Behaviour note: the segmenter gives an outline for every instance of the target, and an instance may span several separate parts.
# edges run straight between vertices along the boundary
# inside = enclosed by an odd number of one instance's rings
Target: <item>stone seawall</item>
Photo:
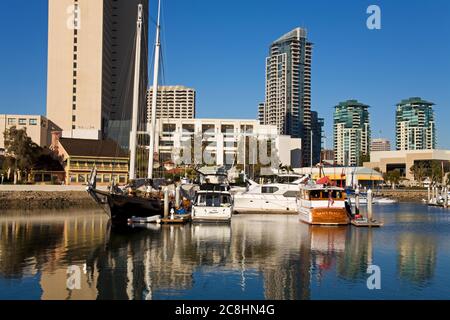
[[[76,208],[91,209],[98,208],[98,206],[85,191],[54,191],[50,192],[38,191],[0,191],[0,210],[22,210],[45,209],[53,210],[54,209],[63,209]]]
[[[375,195],[378,196],[387,197],[395,199],[402,202],[421,202],[422,200],[423,199],[427,199],[427,190],[409,190],[411,189],[406,190],[402,189],[398,190],[389,190],[385,189],[387,190],[382,190],[375,192]]]

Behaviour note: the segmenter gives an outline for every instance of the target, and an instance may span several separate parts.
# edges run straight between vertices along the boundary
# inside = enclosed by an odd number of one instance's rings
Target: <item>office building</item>
[[[371,139],[371,146],[370,150],[371,152],[384,151],[390,151],[391,149],[391,145],[389,140],[387,139],[381,138]]]
[[[397,105],[396,114],[396,150],[427,150],[436,148],[436,133],[433,108],[434,103],[426,101],[418,97],[415,97],[400,101]]]
[[[0,114],[0,151],[4,151],[5,147],[4,138],[4,134],[6,130],[12,128],[10,127],[15,127],[20,130],[25,129],[28,137],[30,137],[32,141],[41,147],[50,147],[52,140],[51,135],[53,131],[60,130],[54,123],[43,116],[35,115],[12,115]]]
[[[143,4],[143,14],[141,66],[141,90],[140,105],[143,111],[146,107],[147,65],[148,0],[48,0],[48,71],[47,94],[47,117],[57,124],[63,131],[63,136],[69,138],[95,139],[112,137],[118,140],[121,134],[126,135],[122,139],[126,144],[129,139],[133,86],[135,36],[139,4]]]
[[[334,132],[333,130],[334,141],[335,162],[339,165],[353,166],[360,165],[362,160],[362,157],[369,154],[370,142],[370,130],[368,106],[359,102],[356,100],[347,100],[349,101],[342,102],[335,106],[334,117]]]
[[[312,43],[307,40],[307,30],[300,28],[296,28],[272,43],[269,56],[266,60],[266,96],[264,106],[260,106],[259,114],[260,121],[264,124],[271,125],[275,125],[280,135],[289,135],[293,137],[302,139],[303,150],[302,151],[302,166],[309,166],[311,161],[310,152],[311,122],[311,73]]]
[[[323,135],[324,120],[323,118],[319,118],[318,114],[316,111],[312,111],[311,114],[311,119],[312,141],[312,165],[314,166],[321,162],[322,141]]]
[[[187,144],[191,149],[192,157],[189,157],[190,163],[184,164],[194,164],[198,161],[194,158],[195,140],[199,135],[201,144],[201,151],[210,157],[211,163],[203,157],[200,164],[226,166],[230,167],[239,164],[259,164],[270,167],[271,163],[263,163],[259,153],[263,146],[270,157],[274,156],[279,160],[279,164],[301,167],[301,140],[284,135],[279,135],[276,126],[262,125],[256,120],[218,119],[160,119],[157,123],[157,132],[160,138],[157,144],[161,163],[168,161],[182,161],[175,159],[176,151],[180,154],[188,151],[181,151]],[[245,135],[247,142],[245,148],[242,143]],[[243,153],[246,158],[244,163]],[[266,141],[264,147],[262,141]]]
[[[401,176],[406,178],[406,181],[414,181],[415,179],[414,173],[411,171],[411,167],[416,164],[421,163],[435,161],[446,167],[450,164],[450,150],[441,150],[435,149],[431,150],[404,150],[371,152],[370,162],[365,162],[364,166],[368,168],[376,168],[384,173],[396,170],[400,172]]]
[[[196,110],[196,90],[182,86],[161,86],[158,88],[157,103],[157,119],[165,118],[180,119],[191,119],[195,118]],[[147,108],[148,112],[147,115],[148,119],[151,119],[153,88],[149,88],[147,95]]]

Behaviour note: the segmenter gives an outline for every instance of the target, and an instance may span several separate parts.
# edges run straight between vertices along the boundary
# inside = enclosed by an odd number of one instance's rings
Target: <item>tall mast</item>
[[[130,164],[129,179],[132,180],[136,179],[136,155],[137,141],[138,115],[139,99],[140,71],[141,49],[142,26],[143,12],[143,8],[142,4],[139,4],[138,7],[137,30],[136,35],[136,42],[135,63],[134,78],[133,99],[132,120],[132,124],[130,136]]]
[[[155,55],[154,64],[153,94],[152,96],[151,123],[148,124],[148,128],[150,132],[149,160],[148,169],[148,178],[153,179],[154,153],[155,149],[156,131],[156,121],[157,101],[157,97],[159,74],[159,69],[160,49],[161,45],[160,40],[160,26],[161,4],[160,0],[158,2],[158,13],[156,33]]]

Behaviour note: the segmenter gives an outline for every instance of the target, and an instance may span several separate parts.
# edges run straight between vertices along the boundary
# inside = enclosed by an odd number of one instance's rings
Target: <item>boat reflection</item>
[[[56,299],[97,299],[142,300],[168,298],[196,298],[191,295],[199,284],[195,277],[203,278],[213,283],[222,277],[231,277],[227,285],[235,286],[244,298],[252,292],[259,291],[265,299],[313,299],[312,288],[328,277],[337,277],[350,283],[366,281],[366,267],[374,262],[375,235],[378,231],[345,227],[312,227],[298,222],[296,216],[244,215],[236,216],[230,224],[139,226],[115,227],[101,214],[69,214],[61,217],[17,218],[0,218],[0,297],[9,297],[2,285],[13,280],[33,281],[38,293],[33,295],[23,292],[21,298]],[[437,241],[434,237],[426,234],[405,233],[395,237],[392,246],[398,253],[397,265],[401,279],[414,284],[423,285],[432,280],[436,269]],[[68,289],[67,282],[68,276],[67,271],[70,266],[77,266],[80,270],[80,288]],[[228,288],[218,288],[226,299]]]

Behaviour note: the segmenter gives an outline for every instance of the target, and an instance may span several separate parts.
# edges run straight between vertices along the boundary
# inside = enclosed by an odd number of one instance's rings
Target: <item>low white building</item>
[[[181,164],[202,164],[224,166],[232,166],[237,164],[256,165],[263,167],[270,167],[276,160],[278,164],[289,165],[294,168],[300,166],[301,160],[301,140],[278,134],[277,127],[272,125],[261,125],[258,120],[214,119],[158,119],[157,124],[157,132],[160,138],[157,144],[161,161],[173,160]]]

